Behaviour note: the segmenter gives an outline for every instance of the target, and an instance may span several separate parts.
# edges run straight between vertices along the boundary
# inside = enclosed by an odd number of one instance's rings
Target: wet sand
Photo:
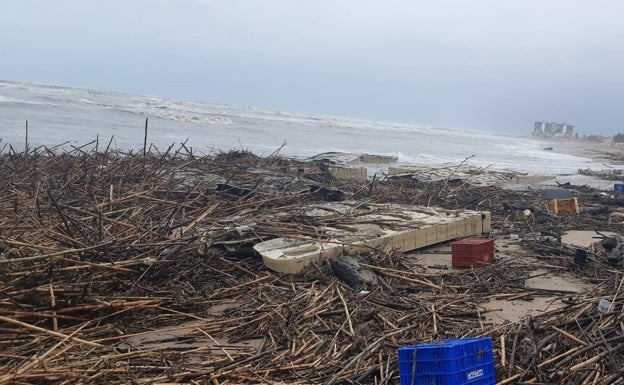
[[[614,144],[606,140],[601,143],[593,142],[588,140],[580,139],[572,140],[574,139],[549,139],[551,140],[544,139],[545,147],[552,147],[553,151],[557,151],[590,159],[597,162],[602,162],[607,164],[620,165],[624,165],[624,144]]]
[[[549,295],[547,291],[568,291],[572,297],[592,291],[592,286],[565,270],[555,272],[537,267],[526,281],[526,287],[537,289],[532,295],[523,295],[501,293],[493,295],[479,307],[485,317],[484,322],[496,325],[517,322],[530,315],[535,317],[544,312],[568,306],[561,299],[560,295]],[[460,272],[466,268],[456,268],[452,266],[451,245],[447,243],[410,253],[410,262],[415,268],[431,274],[456,271]],[[529,265],[540,266],[540,259],[522,248],[518,239],[495,237],[496,262],[501,263],[516,259],[524,260]],[[561,242],[577,247],[588,248],[601,237],[594,231],[571,231],[564,234]]]

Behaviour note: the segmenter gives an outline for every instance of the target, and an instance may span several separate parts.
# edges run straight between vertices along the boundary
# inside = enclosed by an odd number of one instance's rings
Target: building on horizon
[[[539,121],[534,123],[534,129],[532,135],[536,136],[549,137],[574,137],[574,126],[566,123],[547,122],[543,121]]]

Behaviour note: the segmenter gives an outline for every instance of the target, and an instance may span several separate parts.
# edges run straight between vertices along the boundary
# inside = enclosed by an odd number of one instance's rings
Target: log
[[[377,287],[378,283],[377,275],[371,270],[363,268],[360,265],[356,256],[343,256],[331,260],[330,263],[333,274],[348,285],[354,290],[358,292],[365,291],[370,291]]]

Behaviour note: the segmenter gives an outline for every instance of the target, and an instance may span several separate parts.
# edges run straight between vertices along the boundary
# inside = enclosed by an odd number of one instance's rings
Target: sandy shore
[[[603,162],[612,165],[624,165],[624,145],[619,145],[608,142],[599,143],[581,139],[575,140],[568,140],[564,139],[558,140],[548,140],[544,139],[545,148],[552,147],[553,151],[557,151],[591,159],[597,162]]]
[[[621,368],[607,359],[594,363],[593,357],[612,357],[615,363],[623,362],[620,310],[623,303],[621,275],[623,261],[592,252],[577,263],[577,252],[608,231],[623,233],[624,223],[610,220],[610,214],[619,212],[619,198],[584,188],[574,189],[583,210],[579,215],[555,215],[547,209],[538,189],[509,190],[466,182],[470,176],[421,181],[422,175],[370,180],[333,178],[323,162],[259,157],[243,151],[201,158],[182,147],[168,158],[159,153],[122,155],[112,152],[82,152],[52,156],[6,154],[0,163],[0,197],[0,273],[7,278],[1,287],[5,298],[0,303],[2,383],[110,383],[281,383],[298,384],[321,383],[386,384],[399,383],[397,348],[446,338],[491,337],[495,360],[489,383],[544,378],[553,383],[582,383],[586,372],[571,370],[592,363],[592,373],[601,378],[621,378]],[[346,231],[358,224],[369,224],[371,229],[423,228],[423,223],[401,213],[392,218],[381,216],[361,221],[377,204],[408,205],[420,212],[435,212],[440,220],[426,236],[437,241],[456,231],[446,218],[467,209],[481,212],[480,219],[491,217],[488,244],[495,253],[494,262],[483,260],[489,251],[472,247],[456,257],[473,258],[473,268],[453,266],[453,245],[446,242],[404,253],[405,245],[386,252],[377,247],[357,255],[355,263],[378,281],[355,285],[336,273],[334,258],[321,258],[300,275],[272,271],[252,250],[260,242],[280,238],[320,240],[327,246],[329,227]],[[351,200],[361,211],[336,212],[328,202]],[[309,205],[331,217],[309,215]],[[363,157],[360,162],[385,159]],[[576,235],[574,246],[565,243]],[[600,311],[601,302],[610,306]]]

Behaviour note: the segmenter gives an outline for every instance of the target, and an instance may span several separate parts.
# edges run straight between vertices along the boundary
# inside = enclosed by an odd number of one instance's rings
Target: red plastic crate
[[[494,260],[494,243],[492,239],[480,238],[469,238],[451,243],[452,261],[452,267],[469,267],[492,263]]]

